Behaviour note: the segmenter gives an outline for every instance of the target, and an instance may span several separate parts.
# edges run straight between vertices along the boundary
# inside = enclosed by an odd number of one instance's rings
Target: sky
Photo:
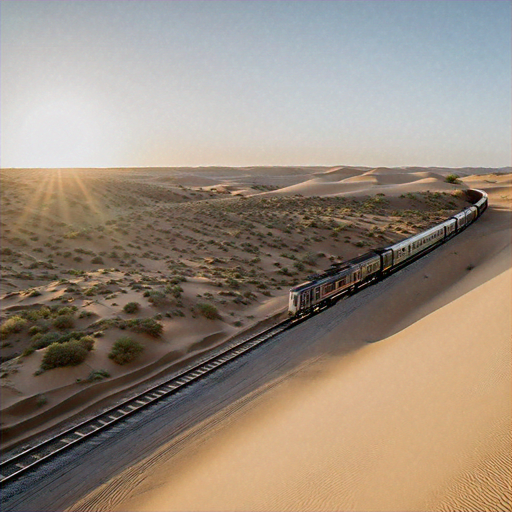
[[[497,167],[511,166],[512,59],[511,50],[512,2],[505,0],[342,0],[338,1],[272,0],[22,1],[0,1],[0,166],[5,167],[124,167],[310,165]]]

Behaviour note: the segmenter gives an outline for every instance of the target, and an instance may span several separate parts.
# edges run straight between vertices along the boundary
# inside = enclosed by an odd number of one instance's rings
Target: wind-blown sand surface
[[[458,239],[437,250],[423,276],[407,277],[416,285],[403,297],[395,297],[391,288],[386,308],[369,305],[327,335],[327,342],[334,344],[358,339],[369,341],[358,350],[322,359],[227,414],[212,435],[198,434],[198,438],[182,445],[180,454],[168,460],[155,454],[152,465],[145,463],[144,476],[115,510],[222,510],[507,511],[512,505],[511,414],[511,338],[512,334],[511,205],[510,175],[502,176],[476,176],[465,179],[467,185],[488,190],[492,208]],[[69,509],[89,511],[95,495],[104,495],[131,487],[133,467]]]
[[[158,486],[135,497],[116,510],[406,510],[510,510],[511,447],[510,336],[510,292],[511,274],[509,270],[390,338],[331,363],[320,378],[290,384],[247,413],[186,460],[167,468],[153,480]]]
[[[2,269],[1,292],[1,443],[5,450],[69,419],[112,403],[130,388],[179,368],[206,350],[248,329],[262,328],[286,312],[288,288],[335,262],[349,259],[379,245],[385,245],[422,230],[461,209],[466,202],[461,192],[469,185],[446,183],[444,177],[454,170],[420,168],[300,167],[236,168],[213,167],[157,169],[1,170],[1,249]],[[93,349],[81,365],[41,371],[40,367],[51,343],[87,336],[94,336]],[[107,357],[115,342],[126,335],[144,346],[144,352],[133,362],[120,366]],[[458,171],[463,176],[488,174],[490,169],[465,169]],[[145,321],[162,330],[141,332],[139,322]],[[494,176],[505,187],[509,173]],[[139,305],[133,313],[123,309],[132,302]],[[218,313],[205,317],[203,305]]]

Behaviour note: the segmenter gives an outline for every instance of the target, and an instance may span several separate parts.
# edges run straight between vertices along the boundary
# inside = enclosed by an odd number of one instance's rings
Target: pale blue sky
[[[135,1],[1,1],[1,142],[0,163],[2,167],[67,167],[244,165],[495,166],[511,165],[511,1],[411,1],[407,0],[319,1]]]

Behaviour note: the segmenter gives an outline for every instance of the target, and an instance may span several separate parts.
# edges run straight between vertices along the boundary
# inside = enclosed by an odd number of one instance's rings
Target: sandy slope
[[[315,378],[292,379],[249,409],[197,451],[168,466],[158,467],[118,510],[496,510],[510,508],[510,253],[502,249],[510,243],[510,175],[467,175],[459,186],[444,182],[445,169],[359,169],[342,167],[331,169],[276,168],[268,169],[138,170],[126,176],[117,170],[58,178],[66,194],[54,194],[54,177],[34,188],[34,174],[27,171],[16,184],[2,211],[2,245],[14,251],[5,256],[1,320],[17,312],[45,305],[78,305],[74,329],[98,333],[94,350],[79,367],[55,369],[34,377],[46,349],[2,363],[2,428],[11,431],[13,442],[143,381],[174,364],[283,309],[288,287],[310,269],[295,270],[292,253],[304,261],[313,253],[311,269],[324,268],[336,258],[347,259],[372,247],[400,239],[434,221],[444,203],[452,196],[420,197],[416,192],[448,192],[473,186],[488,189],[493,209],[472,228],[475,237],[460,245],[460,254],[450,254],[413,294],[358,322],[358,330],[345,324],[343,335],[379,342],[320,366]],[[158,316],[165,330],[159,339],[129,332],[146,346],[143,357],[121,368],[106,357],[116,339],[127,332],[113,327],[95,327],[97,320],[130,319],[121,308],[130,301],[140,302],[139,317]],[[164,290],[172,274],[187,276],[179,300],[168,295],[166,304],[156,307],[142,294],[146,290]],[[31,339],[27,329],[2,344],[2,354],[30,347]],[[222,318],[212,321],[197,316],[197,302],[206,298],[220,309]],[[92,369],[106,368],[112,377],[100,383],[82,384]],[[450,269],[454,257],[462,269],[477,267],[462,280]],[[344,199],[345,203],[314,203],[317,195]],[[107,294],[88,295],[87,290],[93,286],[109,287]],[[94,255],[102,255],[106,274],[91,262]],[[97,225],[84,239],[81,229],[90,221]],[[237,201],[244,201],[240,212],[229,208]],[[44,393],[48,403],[38,405],[38,397]],[[250,222],[256,227],[240,229],[241,222]],[[236,276],[236,289],[228,284]],[[367,204],[362,196],[374,196]]]
[[[511,505],[510,423],[511,419],[510,366],[510,274],[509,270],[392,337],[333,363],[320,380],[297,383],[250,412],[187,461],[174,468],[172,481],[124,503],[119,510],[509,510]]]
[[[351,316],[352,321],[327,334],[327,342],[335,344],[338,340],[365,339],[376,341],[351,352],[319,362],[304,373],[297,374],[236,413],[201,443],[182,447],[181,457],[156,463],[141,482],[115,510],[234,510],[487,511],[510,510],[512,505],[511,414],[511,337],[512,333],[510,188],[505,187],[509,177],[498,177],[489,189],[493,208],[456,242],[456,250],[446,244],[425,268],[424,285],[419,286],[417,276],[406,277],[417,284],[408,296],[394,297],[382,316],[378,301]],[[114,491],[129,484],[121,474],[106,485]],[[473,186],[482,186],[486,180],[475,178]],[[83,510],[86,499],[71,509]],[[364,323],[365,312],[371,321]]]
[[[308,197],[317,195],[326,196],[358,196],[367,195],[370,189],[373,194],[381,193],[392,196],[398,196],[409,193],[422,191],[441,192],[453,190],[454,186],[445,182],[445,175],[425,170],[413,172],[406,169],[377,168],[361,173],[350,172],[346,170],[340,171],[335,170],[316,174],[313,179],[294,184],[269,193],[267,195],[295,195],[299,194]]]
[[[47,307],[57,316],[59,309],[73,307],[71,332],[95,335],[94,349],[83,364],[36,374],[47,349],[33,346],[47,329],[56,334],[52,319],[31,320],[19,331],[1,338],[1,447],[7,448],[104,400],[114,401],[113,395],[195,355],[199,350],[221,343],[234,334],[268,319],[286,308],[287,290],[317,270],[366,252],[369,248],[393,242],[436,222],[461,208],[465,200],[449,193],[468,186],[443,183],[441,174],[426,170],[298,167],[238,168],[211,167],[194,169],[4,170],[0,173],[2,184],[1,246],[2,268],[1,321]],[[142,357],[122,367],[112,362],[107,356],[117,338],[127,334],[145,346]],[[156,318],[164,330],[157,339],[118,324],[136,319]],[[197,306],[204,301],[216,307],[221,315],[216,321],[202,318]],[[447,194],[404,194],[402,184],[413,190],[443,189]],[[102,382],[89,382],[89,376],[101,368],[111,376]],[[125,305],[137,301],[140,310],[133,314],[122,311]],[[304,197],[289,194],[295,185]],[[161,295],[158,303],[150,302],[152,293]],[[177,295],[172,291],[176,281],[180,282]],[[435,180],[434,188],[423,181]]]

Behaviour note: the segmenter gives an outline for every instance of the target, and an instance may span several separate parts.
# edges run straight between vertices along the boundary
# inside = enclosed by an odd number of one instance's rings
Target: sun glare
[[[40,106],[29,113],[23,124],[22,139],[27,166],[34,167],[84,167],[91,166],[98,156],[102,142],[101,127],[95,115],[95,110],[68,100],[58,100]]]

